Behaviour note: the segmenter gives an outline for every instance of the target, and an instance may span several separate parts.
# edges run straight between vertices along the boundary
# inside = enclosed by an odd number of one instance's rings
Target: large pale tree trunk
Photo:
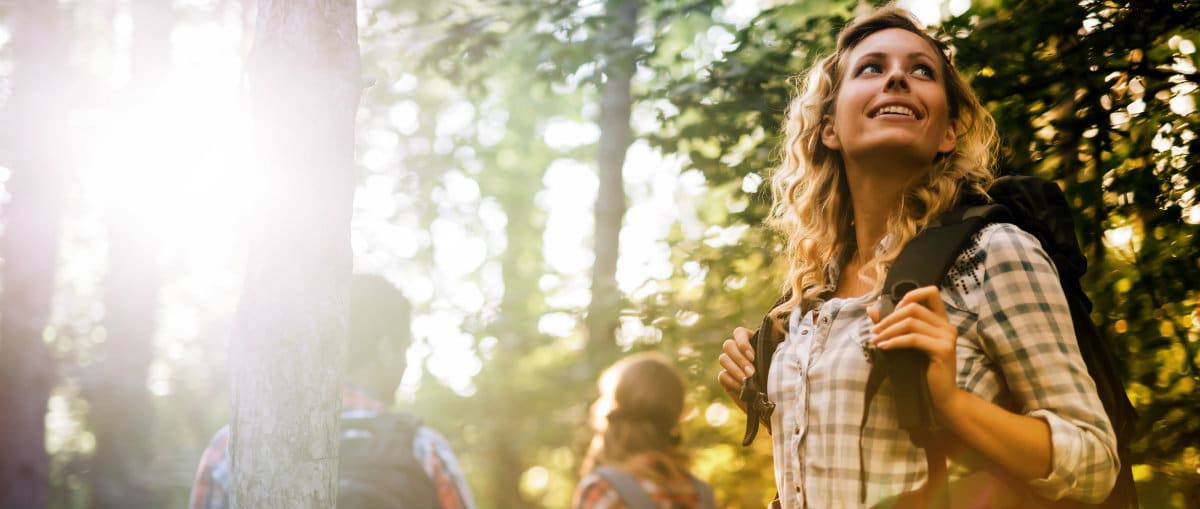
[[[89,408],[89,419],[96,438],[96,447],[90,470],[92,507],[108,509],[157,506],[148,476],[153,458],[149,437],[153,427],[153,403],[147,388],[147,375],[152,358],[159,279],[156,248],[145,229],[145,216],[154,212],[137,207],[144,199],[111,202],[107,218],[109,237],[109,263],[104,292],[106,340],[100,347],[101,359],[85,387]],[[131,5],[134,26],[131,62],[131,81],[122,102],[129,106],[154,94],[169,63],[171,23],[171,3],[158,0],[135,0]],[[153,169],[137,168],[138,173]]]
[[[255,133],[259,168],[264,174],[242,296],[236,319],[230,357],[233,372],[232,465],[232,499],[234,508],[331,508],[336,498],[340,390],[347,322],[347,300],[351,261],[349,231],[354,179],[354,121],[362,85],[354,0],[260,0],[252,49],[247,71],[256,120]]]
[[[632,139],[630,120],[632,106],[631,81],[636,67],[635,50],[632,44],[642,0],[606,0],[606,13],[609,17],[604,72],[607,78],[602,89],[600,116],[600,134],[597,165],[599,177],[599,187],[595,210],[594,252],[595,258],[592,275],[592,294],[587,318],[589,359],[596,366],[607,364],[616,353],[615,331],[618,325],[620,305],[620,294],[615,277],[619,250],[619,236],[626,205],[622,171],[627,151]]]
[[[53,293],[62,203],[62,184],[69,144],[66,127],[65,80],[67,18],[57,2],[25,0],[12,3],[13,90],[0,124],[4,164],[12,171],[6,186],[13,198],[4,206],[3,255],[3,287],[0,299],[0,507],[20,509],[44,507],[47,500],[48,460],[44,446],[45,420],[48,398],[55,381],[54,359],[44,336]]]

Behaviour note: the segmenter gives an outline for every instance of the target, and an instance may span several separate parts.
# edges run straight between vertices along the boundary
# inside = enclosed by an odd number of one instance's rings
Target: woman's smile
[[[873,118],[897,120],[919,120],[923,118],[921,111],[916,105],[911,102],[901,98],[895,98],[886,100],[871,108],[868,113],[868,117]]]

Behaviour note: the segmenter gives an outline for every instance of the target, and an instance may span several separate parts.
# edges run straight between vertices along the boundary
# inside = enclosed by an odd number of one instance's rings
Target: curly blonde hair
[[[928,42],[939,54],[951,121],[957,136],[955,151],[937,156],[931,171],[915,180],[902,193],[898,206],[887,219],[885,242],[861,267],[857,276],[870,282],[869,274],[877,274],[871,294],[880,293],[888,268],[905,245],[934,218],[954,207],[963,191],[985,196],[995,177],[992,168],[997,146],[996,123],[952,64],[948,46],[926,33],[923,26],[908,11],[889,5],[852,21],[839,33],[835,52],[818,60],[802,79],[795,77],[792,83],[803,82],[788,106],[783,131],[785,137],[780,165],[771,178],[773,205],[766,224],[783,235],[789,272],[783,290],[790,290],[792,296],[770,312],[778,327],[782,317],[798,306],[804,310],[819,300],[826,288],[834,288],[838,281],[831,281],[831,264],[841,263],[854,247],[853,212],[841,154],[826,147],[821,140],[822,116],[832,115],[849,53],[868,36],[886,29],[897,28],[912,32]]]
[[[599,382],[601,395],[592,408],[592,425],[595,433],[582,467],[585,475],[597,466],[606,465],[624,470],[640,478],[648,479],[658,483],[669,483],[687,477],[689,456],[681,441],[680,421],[685,409],[686,388],[681,376],[666,356],[653,352],[643,352],[623,358],[605,371]],[[649,456],[653,462],[630,461],[639,456]]]

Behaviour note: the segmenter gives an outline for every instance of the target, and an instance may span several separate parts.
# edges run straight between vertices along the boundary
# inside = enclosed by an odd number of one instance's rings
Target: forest
[[[722,508],[764,508],[775,493],[770,440],[741,447],[745,417],[716,382],[722,343],[737,326],[755,327],[779,296],[785,270],[780,237],[762,225],[771,205],[770,176],[779,163],[784,113],[802,72],[833,49],[837,32],[852,18],[885,2],[857,0],[5,0],[0,9],[0,508],[186,507],[205,447],[225,423],[240,431],[229,453],[246,474],[233,474],[232,487],[247,507],[332,507],[337,470],[295,468],[294,457],[337,455],[339,395],[347,374],[350,274],[377,275],[403,293],[410,342],[394,394],[377,394],[387,408],[415,414],[449,442],[479,509],[569,508],[590,438],[589,413],[601,371],[626,353],[656,350],[674,360],[688,386],[682,437],[692,451],[691,472],[712,485]],[[1130,451],[1141,507],[1200,508],[1200,110],[1200,1],[1182,0],[900,0],[953,54],[954,62],[994,118],[1002,141],[996,172],[1052,179],[1067,195],[1088,266],[1083,285],[1139,417]],[[290,493],[297,485],[314,487],[313,496]]]

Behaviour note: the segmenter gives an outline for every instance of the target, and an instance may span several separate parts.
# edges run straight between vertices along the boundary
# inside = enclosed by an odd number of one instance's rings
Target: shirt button
[[[794,429],[794,433],[798,435],[799,433],[800,435],[800,427],[798,426],[797,425]]]
[[[802,329],[800,333],[802,335],[807,335],[809,331],[806,329]]]

